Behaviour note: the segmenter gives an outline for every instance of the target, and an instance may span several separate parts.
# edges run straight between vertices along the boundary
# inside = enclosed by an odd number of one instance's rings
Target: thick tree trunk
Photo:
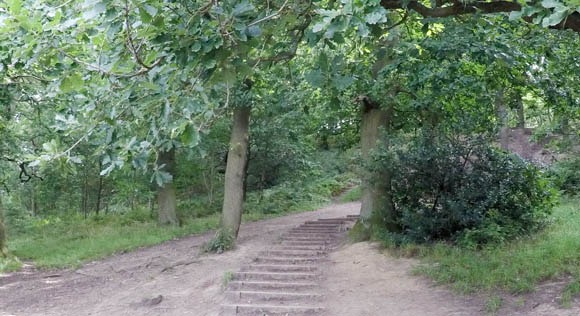
[[[176,192],[172,181],[157,187],[158,213],[159,223],[163,225],[178,225],[179,223],[176,212]],[[165,165],[164,170],[174,176],[175,170],[175,149],[173,148],[166,152],[160,152],[158,155],[158,164]]]
[[[237,237],[239,230],[243,209],[244,185],[244,180],[247,161],[247,157],[249,138],[249,129],[250,107],[235,107],[234,112],[233,124],[225,174],[224,199],[222,213],[222,221],[221,223],[223,228],[229,230]]]
[[[362,182],[362,188],[361,209],[360,214],[362,222],[367,229],[374,225],[385,225],[389,231],[397,231],[398,227],[397,223],[391,195],[391,174],[387,170],[377,174],[366,173],[363,177]],[[367,99],[363,104],[361,128],[361,151],[363,162],[367,163],[370,162],[371,154],[380,144],[387,145],[385,141],[381,139],[381,132],[387,130],[389,126],[391,117],[391,111],[386,111]]]

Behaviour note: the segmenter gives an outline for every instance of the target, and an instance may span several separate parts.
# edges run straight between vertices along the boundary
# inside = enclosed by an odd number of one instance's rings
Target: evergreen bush
[[[393,202],[402,232],[389,235],[399,241],[429,242],[439,240],[451,240],[467,246],[474,247],[490,243],[500,243],[506,240],[529,233],[542,227],[547,221],[555,200],[555,195],[550,182],[538,168],[516,156],[500,151],[481,138],[458,137],[454,138],[435,133],[425,133],[405,143],[393,143],[391,149],[378,156],[379,168],[389,168],[392,174],[392,186]]]

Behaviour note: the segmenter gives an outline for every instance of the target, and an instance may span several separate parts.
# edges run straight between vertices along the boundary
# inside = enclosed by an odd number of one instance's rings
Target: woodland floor
[[[200,247],[212,234],[197,235],[113,256],[106,259],[89,263],[78,269],[43,271],[37,271],[30,267],[20,272],[0,276],[0,315],[32,316],[71,315],[173,315],[218,316],[226,299],[224,292],[224,280],[243,266],[249,264],[258,253],[277,243],[285,233],[304,222],[321,218],[341,217],[358,212],[359,203],[336,204],[316,211],[297,214],[243,225],[237,249],[223,254],[200,254]],[[460,296],[452,293],[443,286],[437,286],[427,279],[411,275],[411,269],[419,263],[413,259],[398,259],[381,253],[374,245],[367,243],[345,244],[330,253],[322,268],[323,277],[319,282],[327,316],[433,315],[485,315],[485,299],[475,296]],[[556,301],[564,282],[551,282],[543,285],[535,292],[524,297],[505,296],[504,305],[496,315],[567,316],[580,315],[580,304],[576,299],[570,309],[561,309]]]

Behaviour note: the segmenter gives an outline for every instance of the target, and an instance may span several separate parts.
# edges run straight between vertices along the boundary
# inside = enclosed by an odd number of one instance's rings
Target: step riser
[[[325,259],[321,257],[319,258],[284,258],[264,257],[255,258],[257,263],[266,264],[284,264],[288,265],[293,264],[311,264],[319,262],[323,259]]]
[[[287,292],[286,293],[274,292],[267,292],[233,291],[226,294],[226,295],[231,301],[236,302],[257,304],[272,305],[281,302],[287,303],[304,305],[310,302],[318,302],[322,300],[322,295],[310,293],[311,294],[299,294]]]
[[[330,242],[335,240],[336,239],[325,237],[297,237],[287,236],[289,237],[284,237],[283,240],[290,241],[326,241]]]
[[[301,225],[299,226],[324,226],[324,225],[328,226],[332,225],[337,226],[339,226],[345,223],[347,221],[343,220],[319,220],[317,221],[308,221]]]
[[[311,281],[315,280],[319,277],[315,274],[309,273],[290,273],[286,274],[266,273],[237,272],[239,273],[235,273],[233,279],[241,281],[284,281],[288,282]]]
[[[276,250],[296,250],[315,251],[328,251],[331,247],[324,246],[310,245],[281,245],[274,248]]]
[[[309,265],[250,265],[242,268],[240,272],[299,272],[315,272],[319,269],[315,266]]]
[[[246,306],[240,305],[240,306],[230,307],[224,307],[222,314],[224,316],[265,316],[263,315],[272,316],[310,316],[319,315],[325,310],[320,307],[305,308],[295,307],[273,307]]]
[[[313,283],[301,283],[279,282],[253,282],[233,281],[228,284],[228,288],[234,291],[238,290],[255,291],[294,291],[298,292],[303,291],[309,291],[317,288],[317,284]]]
[[[331,233],[311,232],[290,232],[287,234],[282,238],[289,237],[295,237],[314,238],[330,238],[334,239],[340,237],[341,234]]]
[[[343,234],[335,230],[331,231],[310,230],[291,230],[285,235],[292,234],[309,234],[307,235],[314,234],[322,234],[333,237],[338,237]]]
[[[332,245],[333,243],[322,241],[323,242],[317,241],[298,241],[292,240],[290,241],[284,241],[279,245],[282,246],[299,246],[320,247],[327,247]]]
[[[264,252],[263,252],[258,255],[266,257],[268,256],[273,257],[282,257],[301,258],[305,258],[318,257],[322,256],[327,255],[327,251],[302,251],[282,250],[272,250]]]

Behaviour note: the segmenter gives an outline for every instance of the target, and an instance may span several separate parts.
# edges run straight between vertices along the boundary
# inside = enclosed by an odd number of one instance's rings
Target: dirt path
[[[200,244],[211,238],[211,234],[194,236],[114,256],[103,260],[90,263],[77,270],[39,271],[17,273],[9,276],[0,276],[0,315],[30,316],[75,315],[174,315],[219,316],[223,306],[228,304],[224,281],[251,263],[262,252],[277,244],[292,230],[305,222],[325,218],[343,217],[358,212],[359,203],[348,203],[329,207],[316,211],[242,225],[238,249],[219,255],[199,255]],[[379,253],[369,243],[342,246],[330,255],[321,268],[324,277],[318,281],[327,316],[440,315],[483,315],[483,300],[455,296],[442,287],[434,287],[428,281],[409,275],[415,261],[407,259],[394,259]],[[523,313],[511,308],[501,311],[498,315],[580,315],[580,308],[576,302],[572,309],[562,310],[547,302]]]

